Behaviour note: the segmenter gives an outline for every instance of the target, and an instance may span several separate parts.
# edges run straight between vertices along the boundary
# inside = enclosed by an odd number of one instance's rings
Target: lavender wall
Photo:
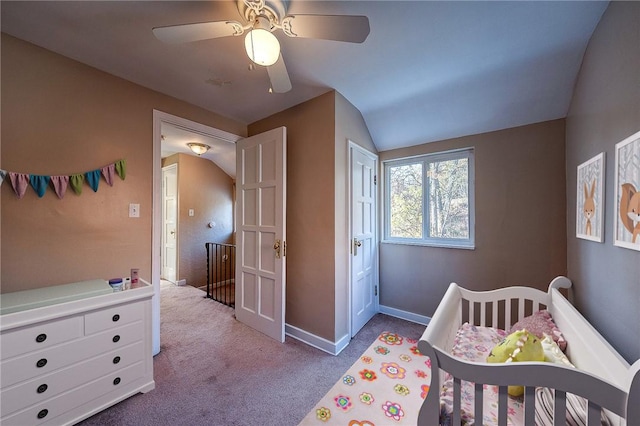
[[[568,273],[574,284],[575,303],[583,314],[628,362],[633,362],[640,358],[640,252],[613,246],[615,144],[640,130],[640,2],[611,2],[590,40],[577,81],[566,124],[567,194],[567,259]],[[606,161],[604,220],[604,244],[575,238],[576,182],[576,166],[600,153],[605,151]]]
[[[550,281],[556,276],[566,274],[565,159],[565,121],[562,119],[535,124],[379,153],[381,161],[441,151],[470,147],[475,148],[475,249],[471,250],[404,245],[382,242],[380,253],[380,305],[431,317],[450,283],[455,282],[468,289],[480,291],[515,285],[528,286],[546,290]]]

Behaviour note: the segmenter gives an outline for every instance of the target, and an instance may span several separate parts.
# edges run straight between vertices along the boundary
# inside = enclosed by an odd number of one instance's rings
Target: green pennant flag
[[[82,174],[75,174],[70,176],[69,183],[72,188],[77,195],[80,195],[82,192],[82,187],[84,180],[84,175]]]
[[[115,168],[116,172],[121,179],[125,181],[126,173],[126,161],[127,160],[123,159],[115,162]]]

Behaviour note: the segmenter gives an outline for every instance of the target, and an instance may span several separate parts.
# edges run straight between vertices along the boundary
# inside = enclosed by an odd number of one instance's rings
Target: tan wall
[[[565,128],[564,119],[541,123],[380,153],[381,160],[385,160],[458,148],[475,147],[475,235],[476,249],[472,250],[411,246],[381,243],[381,304],[390,307],[431,317],[450,282],[475,290],[486,290],[515,285],[525,285],[545,290],[552,277],[566,274],[565,152],[564,134]]]
[[[335,253],[335,333],[337,340],[348,333],[350,321],[349,312],[349,296],[350,288],[349,265],[351,257],[350,251],[349,218],[349,212],[350,202],[348,198],[350,181],[348,160],[349,146],[349,140],[374,153],[377,151],[365,122],[359,110],[344,97],[336,91],[335,104]]]
[[[174,163],[178,164],[178,242],[179,252],[178,256],[177,279],[186,279],[187,285],[200,286],[206,285],[206,256],[205,243],[210,242],[226,244],[231,244],[233,239],[233,182],[232,178],[210,160],[186,154],[176,154],[163,160],[163,167]],[[216,223],[212,229],[207,226],[211,221]],[[194,216],[189,216],[189,209],[194,209]]]
[[[334,247],[334,200],[335,92],[330,92],[259,121],[248,126],[249,135],[253,135],[282,126],[287,127],[287,246],[286,323],[332,341],[335,337],[335,314],[334,281],[335,274]]]
[[[586,51],[567,118],[567,175],[568,253],[567,257],[569,276],[574,283],[575,301],[579,310],[631,364],[640,358],[640,268],[640,252],[613,246],[614,226],[615,144],[640,130],[640,2],[611,2],[595,30]],[[597,243],[575,238],[577,165],[605,151],[604,243]]]
[[[2,139],[0,168],[18,172],[52,175],[63,175],[93,170],[124,157],[127,161],[127,178],[110,187],[102,180],[96,194],[86,184],[80,197],[69,191],[63,200],[59,200],[51,189],[40,200],[30,188],[22,200],[18,200],[7,182],[0,187],[2,235],[1,272],[2,293],[89,279],[129,275],[130,268],[139,267],[142,278],[151,279],[152,189],[152,113],[155,109],[240,135],[246,134],[246,126],[205,110],[147,89],[9,36],[2,33],[1,70],[1,87]],[[128,203],[140,203],[141,218],[128,218]]]

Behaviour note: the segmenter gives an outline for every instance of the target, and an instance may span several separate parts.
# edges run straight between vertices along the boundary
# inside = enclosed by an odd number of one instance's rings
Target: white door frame
[[[348,139],[347,150],[347,172],[346,176],[347,194],[347,214],[348,240],[349,248],[347,252],[348,258],[348,277],[349,281],[348,292],[348,308],[349,336],[353,338],[352,315],[352,250],[353,239],[352,220],[352,169],[351,165],[352,161],[352,149],[356,149],[368,156],[375,158],[376,164],[376,177],[379,173],[379,159],[378,155],[370,151]],[[379,303],[379,297],[380,293],[379,288],[379,250],[376,250],[377,254],[375,261],[375,267],[374,278],[378,291],[375,298],[376,312],[380,312]],[[376,187],[376,215],[375,234],[374,241],[376,245],[379,243],[379,203],[380,196],[379,191]]]
[[[152,198],[153,206],[151,268],[151,278],[154,291],[152,302],[152,354],[157,355],[160,351],[160,286],[161,264],[160,254],[161,250],[162,215],[162,195],[161,184],[162,178],[161,167],[161,131],[163,123],[176,126],[192,132],[223,140],[234,144],[242,137],[237,135],[154,109],[153,114],[153,177]]]

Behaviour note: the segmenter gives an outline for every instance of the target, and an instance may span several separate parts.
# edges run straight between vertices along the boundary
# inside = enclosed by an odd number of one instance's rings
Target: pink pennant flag
[[[29,183],[29,175],[21,173],[9,172],[10,179],[13,187],[14,191],[19,199],[23,197],[25,193]]]
[[[106,182],[111,186],[113,186],[113,181],[115,170],[115,163],[113,163],[107,166],[106,166],[101,169],[102,173],[103,176]]]
[[[51,176],[51,182],[57,195],[59,199],[63,198],[66,192],[68,185],[69,180],[69,176]]]

